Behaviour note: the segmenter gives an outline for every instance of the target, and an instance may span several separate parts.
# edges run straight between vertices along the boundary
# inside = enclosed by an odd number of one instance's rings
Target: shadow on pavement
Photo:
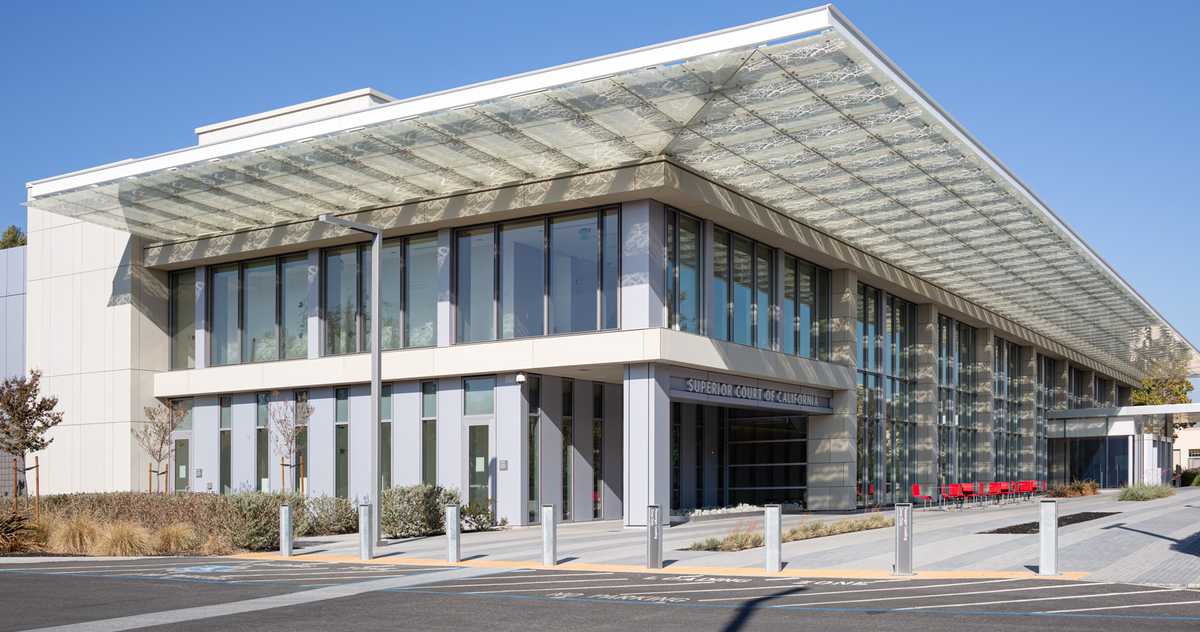
[[[735,632],[746,627],[750,621],[756,609],[762,604],[778,598],[795,594],[806,591],[806,587],[791,587],[786,590],[749,600],[741,604],[732,619],[721,628],[722,632]]]

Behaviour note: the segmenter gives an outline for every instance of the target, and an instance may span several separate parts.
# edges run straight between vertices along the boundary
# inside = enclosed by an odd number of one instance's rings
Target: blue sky
[[[6,2],[1,9],[0,121],[0,222],[24,224],[24,184],[30,180],[194,144],[194,127],[365,86],[405,97],[758,20],[812,6],[804,2],[690,0],[677,2],[367,2],[43,2]],[[1200,223],[1194,186],[1199,173],[1200,126],[1197,122],[1200,10],[1199,2],[1162,2],[1140,15],[1129,2],[845,2],[836,5],[900,66],[999,157],[1191,340],[1200,342],[1200,294],[1196,290],[1196,246]]]

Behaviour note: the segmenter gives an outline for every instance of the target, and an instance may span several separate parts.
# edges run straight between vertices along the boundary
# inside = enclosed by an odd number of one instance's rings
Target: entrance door
[[[189,461],[189,439],[176,439],[174,442],[174,455],[175,459],[174,476],[174,484],[173,489],[177,492],[184,492],[189,491],[190,476]]]
[[[490,459],[489,438],[489,425],[471,425],[469,429],[469,458],[468,503],[472,505],[489,503],[490,499],[489,488],[488,464]]]

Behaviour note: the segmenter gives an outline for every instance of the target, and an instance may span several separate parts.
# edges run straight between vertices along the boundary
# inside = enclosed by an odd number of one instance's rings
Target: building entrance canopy
[[[320,213],[346,213],[541,180],[663,158],[848,243],[995,312],[1120,369],[1135,373],[1133,351],[1152,333],[1164,340],[1161,353],[1195,352],[1160,315],[1004,167],[959,126],[832,7],[827,6],[742,27],[379,106],[362,111],[30,183],[29,206],[168,242],[314,219]]]

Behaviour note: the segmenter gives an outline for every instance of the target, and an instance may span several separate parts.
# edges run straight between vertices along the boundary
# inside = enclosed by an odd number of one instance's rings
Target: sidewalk
[[[1060,500],[1059,516],[1082,512],[1118,512],[1110,516],[1059,529],[1059,568],[1065,572],[1085,574],[1091,580],[1179,586],[1200,585],[1200,488],[1184,488],[1171,498],[1145,502],[1118,502],[1113,491],[1095,497]],[[1030,574],[1036,570],[1039,543],[1036,535],[998,535],[979,532],[1038,520],[1038,501],[996,506],[976,507],[960,511],[916,510],[914,569],[939,575],[973,577]],[[789,572],[838,576],[881,576],[891,572],[894,530],[887,528],[783,544],[783,559]],[[617,521],[559,525],[558,542],[559,562],[583,566],[608,565],[639,569],[644,562],[645,531],[625,528]],[[668,568],[753,572],[763,564],[763,549],[725,553],[681,550],[694,542],[745,526],[761,529],[761,519],[733,518],[683,524],[664,529],[664,560]],[[517,527],[494,532],[462,534],[463,560],[476,565],[520,566],[541,564],[541,527]],[[380,557],[400,563],[445,561],[445,537],[390,541],[376,551]],[[299,539],[298,559],[357,557],[357,535]],[[784,516],[784,530],[803,522],[839,520],[845,516],[819,515]]]

